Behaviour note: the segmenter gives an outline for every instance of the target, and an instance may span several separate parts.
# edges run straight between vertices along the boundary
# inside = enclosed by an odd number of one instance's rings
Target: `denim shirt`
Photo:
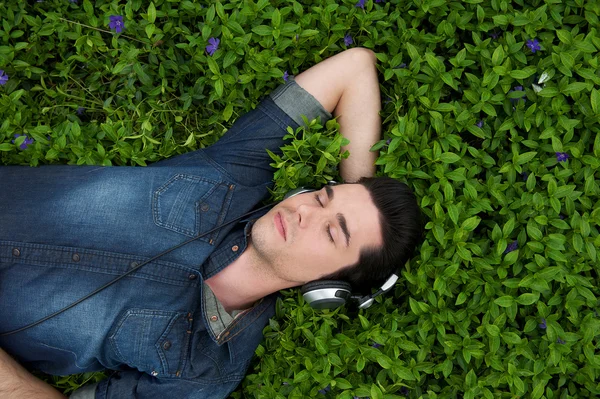
[[[269,98],[265,98],[256,109],[241,117],[217,144],[145,167],[48,166],[35,168],[0,165],[0,333],[17,329],[59,310],[162,251],[253,210],[267,196],[273,173],[265,147],[278,154],[287,126],[299,126]],[[277,293],[271,294],[233,316],[229,316],[204,282],[235,260],[246,248],[251,221],[267,211],[227,226],[161,257],[67,311],[25,331],[0,338],[0,346],[26,367],[57,376],[106,369],[119,371],[95,386],[82,388],[83,397],[110,398],[226,398],[243,379],[269,318],[274,315]]]

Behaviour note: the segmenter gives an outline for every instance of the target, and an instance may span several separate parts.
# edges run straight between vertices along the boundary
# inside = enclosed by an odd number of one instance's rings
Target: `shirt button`
[[[20,250],[18,248],[14,248],[12,251],[12,255],[16,257],[19,257],[20,255]]]
[[[163,347],[164,350],[168,350],[170,349],[172,345],[170,341],[165,341],[162,347]]]
[[[158,376],[158,372],[157,371],[153,371],[152,370],[151,375],[155,377]]]
[[[237,245],[235,245],[231,248],[233,252],[237,252],[239,250],[239,246]]]
[[[80,261],[80,255],[76,253],[77,254],[73,254],[72,259],[75,263],[76,262]]]
[[[139,264],[138,262],[134,261],[130,263],[130,268],[134,268],[138,266]]]
[[[210,320],[214,322],[216,322],[218,319],[219,318],[215,315],[214,315],[210,317]]]
[[[208,211],[210,207],[209,206],[208,204],[204,203],[201,206],[201,210],[204,212]]]
[[[198,277],[196,275],[192,273],[193,274],[189,274],[188,279],[190,280],[194,280]]]

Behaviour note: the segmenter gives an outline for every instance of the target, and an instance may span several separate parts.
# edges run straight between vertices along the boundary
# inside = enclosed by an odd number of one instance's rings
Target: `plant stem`
[[[113,32],[102,29],[90,26],[76,21],[72,21],[61,17],[61,18],[58,19],[68,22],[76,24],[95,30],[106,33],[113,34],[111,33]],[[153,45],[152,44],[152,43],[145,42],[129,36],[123,35],[122,36],[122,37],[135,41],[145,44]]]

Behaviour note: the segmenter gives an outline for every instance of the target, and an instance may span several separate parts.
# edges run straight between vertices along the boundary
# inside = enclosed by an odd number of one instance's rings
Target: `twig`
[[[102,29],[91,26],[75,21],[72,21],[61,17],[58,19],[68,22],[76,24],[95,30],[106,33],[113,34],[111,33],[113,32]],[[152,43],[145,42],[135,38],[129,36],[123,35],[122,36],[122,37],[145,44],[152,45]]]

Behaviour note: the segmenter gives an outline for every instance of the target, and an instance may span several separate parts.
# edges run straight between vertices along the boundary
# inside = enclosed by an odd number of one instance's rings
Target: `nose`
[[[304,203],[299,205],[298,205],[296,213],[297,213],[298,221],[299,228],[306,228],[310,227],[313,223],[318,223],[318,220],[324,217],[324,212],[319,212],[324,210],[317,204]]]

